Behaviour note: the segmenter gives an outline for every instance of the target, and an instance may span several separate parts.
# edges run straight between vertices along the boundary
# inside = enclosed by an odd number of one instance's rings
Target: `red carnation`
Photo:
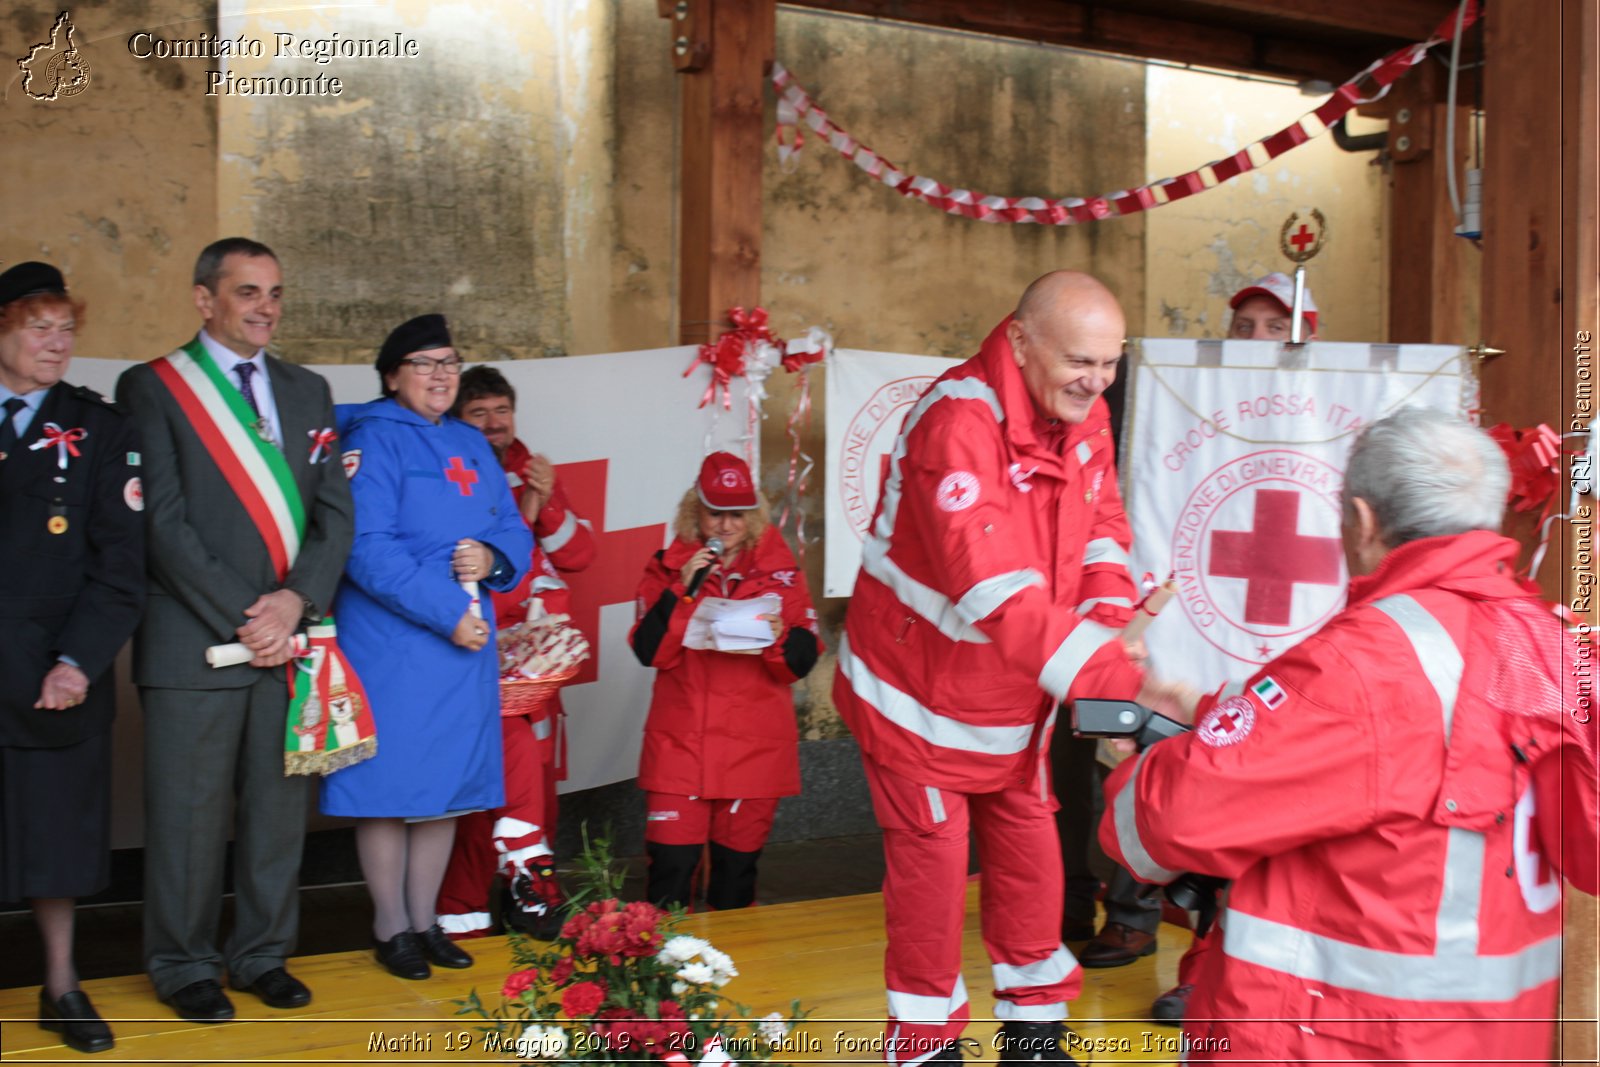
[[[505,980],[502,989],[502,998],[509,1000],[518,998],[526,991],[535,985],[538,977],[537,969],[527,969],[510,973]]]
[[[583,934],[593,923],[593,918],[585,912],[581,912],[574,915],[565,922],[559,934],[560,938],[573,941],[579,940]]]
[[[615,1051],[625,1050],[635,1042],[637,1035],[637,1022],[631,1010],[623,1007],[613,1007],[600,1014],[599,1020],[593,1028],[594,1032],[604,1036],[608,1039],[605,1043],[608,1049]]]
[[[575,968],[574,963],[571,957],[562,957],[550,970],[550,982],[556,986],[562,986],[572,975]]]
[[[578,1019],[592,1016],[604,1001],[607,993],[605,985],[597,979],[578,983],[566,989],[562,996],[562,1009],[567,1018]]]
[[[634,901],[624,906],[623,913],[630,922],[647,922],[652,925],[658,925],[666,918],[668,913],[653,904],[643,901]]]

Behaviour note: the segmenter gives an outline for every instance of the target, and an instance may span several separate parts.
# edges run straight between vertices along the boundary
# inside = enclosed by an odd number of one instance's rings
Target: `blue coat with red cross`
[[[437,424],[390,399],[337,408],[338,426],[355,506],[355,538],[334,606],[341,645],[366,690],[377,729],[377,755],[324,778],[321,805],[325,814],[362,817],[424,817],[496,807],[503,803],[497,650],[493,635],[494,613],[483,596],[484,625],[492,632],[487,646],[472,653],[450,640],[471,599],[452,575],[451,556],[460,539],[473,538],[493,548],[497,561],[490,588],[514,586],[531,557],[533,543],[493,451],[479,430],[446,415]]]

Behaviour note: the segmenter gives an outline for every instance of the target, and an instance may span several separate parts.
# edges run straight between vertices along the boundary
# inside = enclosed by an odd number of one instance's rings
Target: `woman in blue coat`
[[[320,807],[328,815],[355,817],[359,859],[375,906],[374,937],[378,961],[402,978],[428,978],[429,962],[448,967],[470,967],[471,957],[451,943],[437,925],[434,904],[450,854],[457,815],[503,804],[497,655],[491,611],[479,611],[463,583],[477,582],[495,590],[514,586],[532,553],[532,540],[487,439],[474,427],[447,416],[457,394],[462,363],[440,314],[410,319],[391,333],[376,359],[385,397],[372,403],[339,407],[339,428],[356,511],[356,536],[335,604],[342,646],[370,700],[378,740],[376,756],[325,777]]]

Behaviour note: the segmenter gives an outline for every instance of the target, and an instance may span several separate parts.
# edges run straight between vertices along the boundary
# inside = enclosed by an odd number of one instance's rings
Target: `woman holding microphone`
[[[662,906],[690,904],[694,870],[708,841],[711,861],[706,903],[714,909],[745,907],[754,902],[757,864],[781,797],[800,793],[798,734],[790,686],[810,671],[820,651],[815,615],[804,578],[754,486],[748,466],[736,456],[721,451],[705,458],[696,483],[680,502],[671,545],[651,557],[638,590],[640,615],[629,638],[639,662],[657,669],[640,764],[639,785],[647,792],[647,899]],[[690,620],[708,597],[738,602],[770,597],[771,608],[758,617],[771,630],[739,651],[720,650],[690,632]]]
[[[498,590],[514,586],[532,553],[532,540],[492,450],[480,431],[447,415],[456,397],[463,362],[453,347],[444,316],[433,314],[411,319],[390,333],[376,359],[384,398],[338,409],[345,464],[356,508],[356,536],[335,604],[342,648],[368,693],[379,738],[375,757],[326,776],[320,801],[324,814],[355,817],[358,854],[375,908],[374,937],[377,960],[402,979],[427,979],[431,963],[454,968],[470,966],[472,958],[448,940],[437,924],[434,906],[451,850],[457,816],[503,803],[498,676],[492,612],[479,607],[478,585]]]

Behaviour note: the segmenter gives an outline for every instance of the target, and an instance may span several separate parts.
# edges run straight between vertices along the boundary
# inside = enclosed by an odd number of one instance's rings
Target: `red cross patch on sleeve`
[[[1228,747],[1242,742],[1252,731],[1256,718],[1255,706],[1247,696],[1237,695],[1213,707],[1201,720],[1194,730],[1200,741],[1212,747]]]
[[[936,490],[936,504],[943,510],[950,512],[958,512],[971,507],[978,501],[980,484],[975,474],[965,471],[954,471],[943,477]]]

